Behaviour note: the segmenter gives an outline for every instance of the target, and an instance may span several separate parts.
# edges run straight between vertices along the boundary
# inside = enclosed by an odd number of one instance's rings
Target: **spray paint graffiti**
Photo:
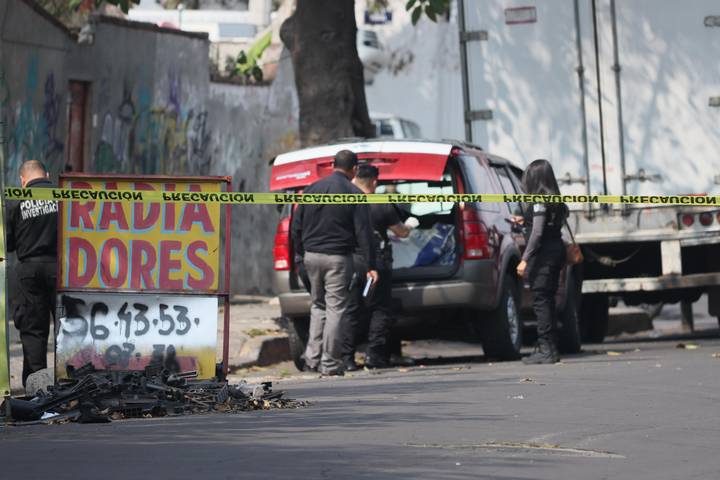
[[[163,105],[152,106],[150,91],[140,82],[136,88],[130,81],[124,81],[122,99],[117,108],[108,110],[103,117],[101,136],[95,151],[95,170],[104,173],[118,172],[142,174],[159,173],[172,173],[199,174],[208,172],[211,163],[210,140],[206,111],[183,107],[181,77],[171,71],[168,75],[168,95]],[[112,82],[101,82],[101,86]]]
[[[7,163],[4,174],[9,183],[17,183],[17,169],[22,162],[28,159],[39,159],[52,171],[59,171],[62,164],[64,144],[59,137],[62,95],[57,92],[54,74],[50,72],[45,76],[42,93],[38,91],[41,84],[39,78],[39,63],[37,57],[31,56],[28,60],[24,96],[18,100],[14,98],[3,76],[0,80],[0,99],[6,134],[5,143]],[[40,109],[35,107],[41,105]]]

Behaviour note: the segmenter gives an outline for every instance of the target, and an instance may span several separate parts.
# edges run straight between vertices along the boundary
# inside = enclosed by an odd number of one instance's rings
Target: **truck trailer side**
[[[466,138],[516,162],[526,164],[536,158],[548,158],[553,164],[564,194],[720,194],[720,65],[716,60],[720,52],[720,16],[714,0],[696,0],[680,3],[670,0],[636,0],[628,3],[611,0],[556,0],[552,1],[458,0]],[[573,205],[570,222],[585,253],[582,314],[587,340],[600,340],[605,332],[609,296],[622,298],[627,304],[682,302],[687,317],[691,303],[707,292],[710,315],[720,318],[720,207],[628,205]]]

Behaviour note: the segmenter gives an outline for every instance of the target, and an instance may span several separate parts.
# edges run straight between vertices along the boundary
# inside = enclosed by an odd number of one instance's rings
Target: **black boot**
[[[368,369],[372,369],[389,368],[390,366],[388,357],[382,348],[375,348],[369,347],[366,355],[365,365]]]
[[[355,358],[345,358],[343,361],[343,366],[345,371],[350,372],[356,371],[360,370],[360,368],[356,363],[354,359]]]
[[[534,353],[527,357],[523,358],[523,363],[528,365],[537,364],[553,364],[559,362],[559,354],[556,343],[553,337],[542,337],[538,339]]]

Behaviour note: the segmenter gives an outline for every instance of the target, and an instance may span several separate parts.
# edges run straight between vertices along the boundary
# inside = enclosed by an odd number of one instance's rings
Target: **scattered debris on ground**
[[[279,335],[283,332],[279,329],[270,329],[252,328],[243,332],[251,338],[260,337],[260,336]]]
[[[533,384],[543,386],[544,386],[547,384],[538,382],[534,379],[529,377],[527,377],[520,380],[519,383],[524,384]]]
[[[273,391],[271,381],[248,385],[244,380],[237,385],[230,385],[226,380],[197,380],[197,372],[172,373],[161,367],[149,366],[143,371],[97,371],[90,363],[78,369],[68,368],[68,378],[49,388],[47,393],[39,392],[33,397],[24,399],[7,397],[0,408],[0,416],[5,415],[6,423],[17,425],[44,423],[62,423],[74,421],[81,423],[107,423],[114,419],[155,417],[214,412],[234,413],[255,410],[290,409],[308,406],[307,402],[286,398],[283,391]]]
[[[676,346],[677,349],[683,349],[690,350],[694,350],[699,348],[699,345],[694,344],[690,344],[678,343]]]

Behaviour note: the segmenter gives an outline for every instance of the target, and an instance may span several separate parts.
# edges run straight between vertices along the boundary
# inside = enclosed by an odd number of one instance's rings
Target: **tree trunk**
[[[282,24],[280,35],[282,40],[291,53],[299,102],[300,141],[303,146],[314,145],[345,137],[375,137],[375,129],[369,118],[364,87],[363,67],[358,55],[356,42],[357,30],[354,9],[354,0],[298,0],[295,13]]]

